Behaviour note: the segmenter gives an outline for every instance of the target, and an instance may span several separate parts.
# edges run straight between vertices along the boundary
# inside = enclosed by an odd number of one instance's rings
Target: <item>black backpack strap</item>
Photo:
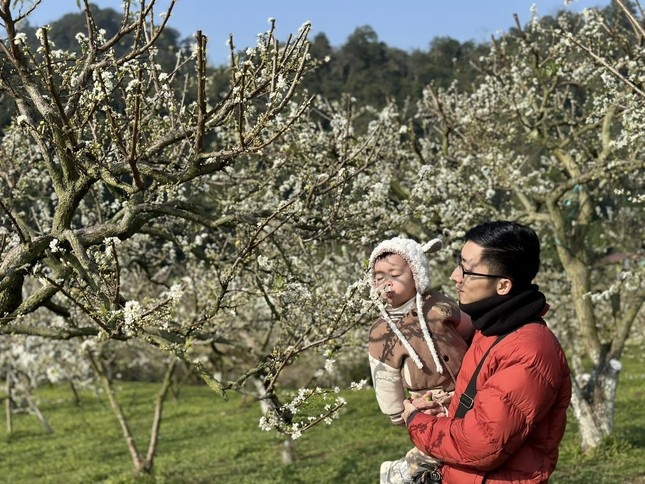
[[[476,385],[476,380],[485,360],[492,348],[511,333],[505,333],[507,334],[500,335],[492,344],[481,359],[470,380],[466,388],[459,398],[459,405],[455,413],[455,418],[463,418],[468,411],[473,407],[474,402],[474,398],[477,392]]]

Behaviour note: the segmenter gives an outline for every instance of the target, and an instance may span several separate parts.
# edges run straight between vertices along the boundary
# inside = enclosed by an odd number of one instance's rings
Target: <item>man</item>
[[[480,225],[468,231],[456,267],[451,276],[456,285],[461,310],[470,315],[476,331],[471,345],[464,357],[447,417],[436,416],[439,411],[437,404],[420,399],[405,402],[404,418],[412,441],[422,451],[444,462],[438,470],[444,483],[536,483],[547,482],[557,463],[559,445],[566,427],[566,412],[571,396],[571,384],[569,368],[561,346],[542,318],[548,308],[545,297],[532,282],[538,271],[540,248],[538,237],[532,229],[514,222],[500,221]],[[481,360],[483,364],[475,378],[475,390],[465,391]]]

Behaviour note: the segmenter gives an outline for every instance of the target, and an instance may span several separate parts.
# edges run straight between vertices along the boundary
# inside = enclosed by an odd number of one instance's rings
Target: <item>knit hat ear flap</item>
[[[443,374],[443,366],[440,360],[434,345],[425,320],[423,312],[423,302],[420,294],[417,294],[417,304],[419,321],[422,332],[427,345],[431,352],[438,373]],[[442,240],[438,238],[434,238],[422,246],[421,249],[427,254],[439,251],[443,246]]]

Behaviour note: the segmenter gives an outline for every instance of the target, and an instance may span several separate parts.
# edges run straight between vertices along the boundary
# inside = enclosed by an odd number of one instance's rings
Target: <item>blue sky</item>
[[[234,35],[235,46],[239,49],[255,45],[257,33],[267,30],[269,18],[276,18],[278,40],[285,40],[289,33],[295,33],[305,21],[312,21],[312,36],[323,31],[333,46],[340,46],[358,26],[370,25],[381,40],[390,46],[406,50],[427,49],[431,40],[438,36],[449,36],[461,41],[474,40],[478,42],[487,41],[490,37],[514,25],[513,13],[517,13],[523,25],[530,19],[531,6],[535,3],[539,16],[552,15],[560,9],[579,11],[592,6],[607,6],[611,0],[574,0],[566,7],[563,0],[454,0],[266,0],[177,0],[170,22],[171,26],[179,31],[182,37],[190,37],[200,28],[208,38],[209,60],[215,64],[225,64],[228,52],[226,43],[230,32]],[[78,11],[76,0],[44,0],[29,20],[32,25],[41,25],[57,19],[66,13]],[[120,11],[121,0],[93,0],[101,8],[110,7]],[[158,0],[158,6],[168,6],[168,0]]]

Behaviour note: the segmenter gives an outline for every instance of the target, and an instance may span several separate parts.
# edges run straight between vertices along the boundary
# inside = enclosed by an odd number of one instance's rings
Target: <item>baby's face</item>
[[[416,295],[416,288],[413,277],[412,272],[407,263],[402,257],[396,254],[391,254],[378,260],[374,266],[374,284],[382,298],[394,308],[399,307]]]

